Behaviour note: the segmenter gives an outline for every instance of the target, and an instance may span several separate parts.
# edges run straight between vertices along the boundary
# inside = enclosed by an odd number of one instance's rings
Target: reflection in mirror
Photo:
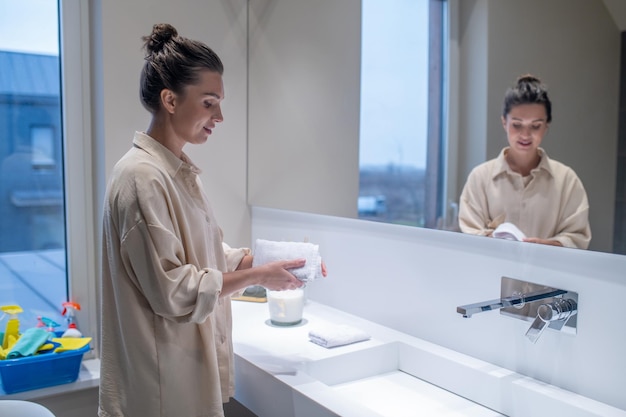
[[[452,126],[445,146],[448,150],[446,170],[418,171],[415,177],[437,181],[437,172],[446,177],[447,194],[441,202],[436,195],[416,194],[428,201],[437,201],[436,218],[421,225],[456,231],[459,195],[471,169],[485,161],[496,157],[507,140],[499,120],[503,93],[513,78],[525,71],[535,70],[543,74],[555,74],[548,84],[554,93],[555,121],[544,145],[549,154],[579,171],[591,199],[590,219],[593,232],[591,249],[612,252],[613,224],[617,127],[615,112],[603,112],[594,107],[589,110],[589,102],[616,103],[618,79],[619,33],[602,1],[567,3],[553,0],[541,13],[539,28],[527,36],[518,36],[524,29],[526,19],[538,19],[526,10],[536,10],[513,1],[494,2],[457,2],[456,9],[451,1],[450,21],[457,24],[456,29],[451,25],[446,37],[452,45],[445,50],[461,50],[458,56],[446,55],[450,77],[445,78],[446,90],[452,85],[460,85],[460,90],[450,90],[450,107],[458,103],[456,123]],[[393,207],[389,207],[389,194],[397,205],[399,200],[394,197],[399,189],[393,182],[403,171],[399,166],[388,163],[385,180],[395,187],[386,194],[381,192],[374,194],[378,205],[374,206],[372,197],[362,203],[361,218],[395,222]],[[361,192],[365,180],[371,185],[372,172],[361,167]],[[558,44],[568,38],[578,49],[564,49]],[[419,188],[415,187],[413,193],[403,192],[405,207]],[[593,63],[582,68],[575,64],[586,57]],[[595,171],[590,162],[595,159],[602,161],[600,171]],[[364,139],[363,127],[368,121],[362,119],[361,148],[368,146]],[[363,46],[365,56],[366,11],[364,7]],[[597,52],[596,42],[609,46],[605,52]],[[488,81],[477,69],[483,69],[490,74]],[[568,8],[568,18],[562,17],[563,6]],[[579,32],[583,20],[588,31]],[[418,204],[418,211],[425,217],[422,206]],[[481,49],[479,45],[489,45],[489,50]],[[372,212],[373,207],[387,211]],[[461,73],[454,79],[456,67]],[[438,160],[428,155],[428,162]],[[387,207],[380,205],[381,200],[387,203]],[[363,72],[367,70],[364,57]],[[558,48],[559,54],[551,57]],[[586,86],[579,83],[584,78]],[[601,125],[593,127],[594,121]]]
[[[443,182],[442,171],[437,168],[443,141],[441,127],[444,114],[440,105],[443,94],[443,65],[431,66],[431,62],[441,62],[443,53],[444,2],[394,0],[387,2],[376,0],[362,0],[361,47],[360,152],[359,159],[360,175],[358,211],[359,218],[420,227],[434,227],[440,212]]]
[[[551,157],[541,147],[552,120],[552,104],[546,87],[538,78],[530,74],[520,76],[505,93],[501,119],[508,142],[497,157],[478,165],[470,173],[461,193],[459,207],[459,226],[462,232],[477,235],[498,237],[501,226],[509,226],[520,235],[517,240],[548,245],[587,249],[591,236],[588,217],[589,209],[588,199],[583,185],[574,170]]]
[[[621,224],[613,222],[616,213],[617,154],[621,32],[607,6],[612,0],[498,0],[431,0],[427,3],[443,5],[441,49],[433,36],[432,9],[429,13],[428,56],[416,44],[416,62],[428,58],[428,80],[406,85],[406,90],[419,89],[407,106],[412,106],[412,114],[399,117],[422,142],[423,156],[413,157],[419,153],[390,135],[400,121],[386,106],[392,104],[393,96],[386,93],[397,87],[403,67],[418,67],[410,57],[394,65],[376,87],[382,92],[374,102],[361,90],[367,80],[365,64],[366,21],[361,22],[361,7],[366,20],[368,3],[360,0],[320,0],[313,6],[305,0],[262,0],[250,2],[248,202],[253,205],[357,218],[359,197],[374,197],[361,200],[362,218],[390,221],[390,203],[397,198],[405,203],[423,194],[422,208],[414,211],[411,219],[398,222],[454,230],[460,193],[472,168],[496,156],[507,143],[500,119],[503,93],[520,74],[531,73],[546,81],[553,104],[553,119],[542,145],[548,154],[576,171],[589,197],[589,218],[592,235],[589,250],[612,252]],[[384,166],[394,175],[402,171],[397,168],[409,161],[427,159],[420,173],[422,185],[410,184],[403,189],[397,182],[388,182],[395,195],[374,186],[363,170],[359,176],[359,154],[364,162],[365,141],[370,128],[373,142],[382,143],[384,148],[373,153],[393,152],[393,165]],[[365,121],[383,119],[382,128],[364,127]],[[387,53],[393,40],[379,46],[381,56]],[[433,59],[432,50],[444,51],[440,60]],[[419,102],[427,102],[427,109],[418,108]],[[442,82],[433,79],[433,74],[440,74]],[[439,84],[444,94],[436,95]],[[437,120],[435,109],[441,110]]]

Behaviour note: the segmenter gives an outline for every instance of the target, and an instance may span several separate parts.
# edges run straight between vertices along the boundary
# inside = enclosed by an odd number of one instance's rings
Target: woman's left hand
[[[526,242],[542,244],[546,245],[559,246],[563,246],[561,242],[554,240],[545,239],[530,237],[532,238],[526,238],[522,241]]]

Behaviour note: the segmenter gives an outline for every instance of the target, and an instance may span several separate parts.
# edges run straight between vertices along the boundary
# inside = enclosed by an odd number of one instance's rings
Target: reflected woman
[[[469,175],[460,198],[459,225],[463,233],[490,236],[499,225],[505,222],[512,223],[527,236],[523,241],[558,246],[586,249],[589,245],[591,234],[588,218],[589,204],[583,184],[571,168],[550,158],[540,146],[552,120],[551,103],[546,89],[539,79],[529,74],[519,77],[515,86],[508,89],[505,95],[501,120],[510,146],[503,148],[498,157],[476,166]]]

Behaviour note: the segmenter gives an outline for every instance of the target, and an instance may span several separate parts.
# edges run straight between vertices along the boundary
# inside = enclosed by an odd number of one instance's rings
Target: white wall
[[[626,2],[619,0],[603,0],[606,6],[620,31],[626,31]]]
[[[361,0],[327,0],[305,1],[283,0],[256,0],[250,3],[249,62],[248,200],[249,204],[352,217],[356,217],[359,186],[360,38]]]
[[[623,312],[622,300],[626,299],[626,257],[601,253],[518,242],[500,241],[489,238],[341,218],[253,207],[253,238],[300,241],[305,237],[318,244],[329,271],[329,277],[307,284],[308,298],[381,324],[625,410],[626,362],[623,347],[626,342],[626,327],[620,323]],[[500,315],[497,311],[483,312],[466,319],[456,312],[457,306],[500,298],[500,280],[502,275],[579,293],[578,335],[570,335],[547,329],[535,345],[524,337],[530,322]]]
[[[93,59],[100,64],[95,71],[100,71],[101,79],[96,79],[96,104],[97,112],[94,116],[97,126],[96,141],[103,143],[104,169],[107,179],[114,164],[132,145],[133,132],[147,129],[150,114],[141,106],[138,95],[140,71],[143,63],[142,36],[149,35],[155,23],[167,22],[176,27],[180,35],[202,41],[214,49],[224,62],[225,99],[223,103],[224,122],[218,125],[206,144],[185,147],[185,151],[203,171],[201,177],[225,235],[225,239],[234,246],[246,246],[249,241],[250,217],[246,202],[247,100],[247,0],[187,0],[183,1],[143,0],[124,1],[118,0],[94,0],[95,10],[92,25],[94,38]]]
[[[97,388],[90,388],[79,391],[63,396],[54,396],[38,399],[33,401],[43,405],[51,411],[57,417],[97,417],[98,397],[99,393]]]

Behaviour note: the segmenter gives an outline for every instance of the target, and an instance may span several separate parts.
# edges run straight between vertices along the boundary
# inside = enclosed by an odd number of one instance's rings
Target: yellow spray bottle
[[[20,306],[16,305],[7,305],[5,306],[0,306],[0,310],[9,316],[4,335],[2,345],[2,349],[9,349],[16,342],[19,337],[19,320],[17,316],[18,314],[23,312],[23,310]]]

